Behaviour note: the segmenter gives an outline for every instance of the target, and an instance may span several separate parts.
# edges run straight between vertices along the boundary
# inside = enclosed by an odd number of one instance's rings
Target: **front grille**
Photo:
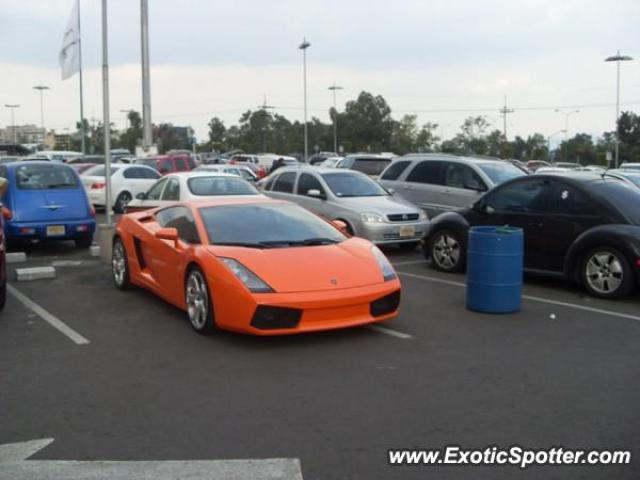
[[[419,219],[419,214],[417,213],[410,213],[408,214],[391,214],[387,215],[388,221],[392,222],[414,221]]]
[[[269,330],[291,328],[295,328],[298,324],[302,315],[302,310],[289,308],[266,306],[258,306],[252,318],[251,325],[255,328],[263,330]]]
[[[400,289],[394,292],[373,302],[371,302],[370,307],[370,312],[372,316],[376,317],[392,313],[397,310],[400,302]]]

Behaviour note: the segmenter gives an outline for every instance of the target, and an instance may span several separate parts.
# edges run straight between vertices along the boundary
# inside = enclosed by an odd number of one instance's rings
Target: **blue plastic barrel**
[[[523,276],[523,257],[524,243],[522,229],[511,227],[487,226],[479,226],[470,228],[468,239],[466,305],[469,310],[485,313],[510,313],[520,311],[521,303]]]

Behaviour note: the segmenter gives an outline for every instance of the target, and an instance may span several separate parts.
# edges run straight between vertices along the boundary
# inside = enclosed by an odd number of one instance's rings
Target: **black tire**
[[[398,249],[402,251],[403,252],[410,252],[414,251],[416,247],[421,243],[419,242],[404,242],[402,243],[398,243],[397,245]]]
[[[114,207],[114,213],[120,214],[124,213],[127,205],[133,199],[130,193],[125,191],[120,193],[115,202]]]
[[[582,284],[589,294],[600,298],[609,299],[620,298],[630,294],[635,285],[634,274],[630,263],[625,255],[614,247],[606,246],[600,246],[591,250],[584,256],[580,265],[579,277]]]
[[[428,239],[425,251],[425,256],[431,259],[431,266],[437,270],[450,273],[458,273],[464,271],[466,264],[466,238],[455,230],[443,229],[435,232]]]
[[[185,282],[185,300],[187,307],[187,315],[189,322],[194,330],[198,333],[203,335],[215,333],[218,329],[215,323],[212,296],[205,275],[199,267],[193,266],[188,271]],[[202,308],[206,309],[203,312]]]
[[[112,270],[112,277],[115,287],[121,290],[127,290],[131,287],[130,278],[130,273],[126,248],[120,238],[116,237],[113,242],[111,266]]]
[[[92,246],[93,240],[93,235],[81,235],[83,236],[76,237],[74,240],[76,247],[80,249],[87,249]]]

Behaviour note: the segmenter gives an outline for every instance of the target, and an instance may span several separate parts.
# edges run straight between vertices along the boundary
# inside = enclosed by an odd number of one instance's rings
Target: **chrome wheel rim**
[[[186,288],[186,301],[189,318],[192,324],[197,330],[201,330],[205,325],[207,321],[208,311],[208,293],[206,285],[201,273],[197,271],[193,271],[189,275]]]
[[[434,243],[432,254],[434,261],[441,267],[445,269],[450,269],[456,266],[460,258],[460,244],[454,237],[448,234],[443,234],[438,237]]]
[[[611,252],[605,251],[600,251],[592,255],[588,260],[586,264],[586,279],[590,287],[595,291],[602,294],[610,294],[616,291],[621,285],[623,281],[623,269],[621,260]]]
[[[124,248],[121,242],[117,242],[114,246],[113,250],[112,261],[112,267],[113,277],[117,285],[122,285],[124,281],[126,273],[126,262]]]

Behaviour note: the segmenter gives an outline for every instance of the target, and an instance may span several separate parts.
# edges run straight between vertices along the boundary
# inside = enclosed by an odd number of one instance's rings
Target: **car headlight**
[[[428,220],[428,218],[426,212],[424,210],[420,210],[419,219],[419,220],[424,221]]]
[[[361,218],[363,222],[370,223],[384,223],[385,221],[384,217],[378,214],[370,212],[363,212],[365,213],[361,213]]]
[[[379,265],[381,269],[383,276],[384,281],[392,280],[396,278],[396,274],[391,264],[386,257],[378,247],[372,246],[371,250]]]
[[[252,293],[272,293],[273,289],[254,273],[235,259],[223,257],[219,257],[220,259],[234,274]]]

